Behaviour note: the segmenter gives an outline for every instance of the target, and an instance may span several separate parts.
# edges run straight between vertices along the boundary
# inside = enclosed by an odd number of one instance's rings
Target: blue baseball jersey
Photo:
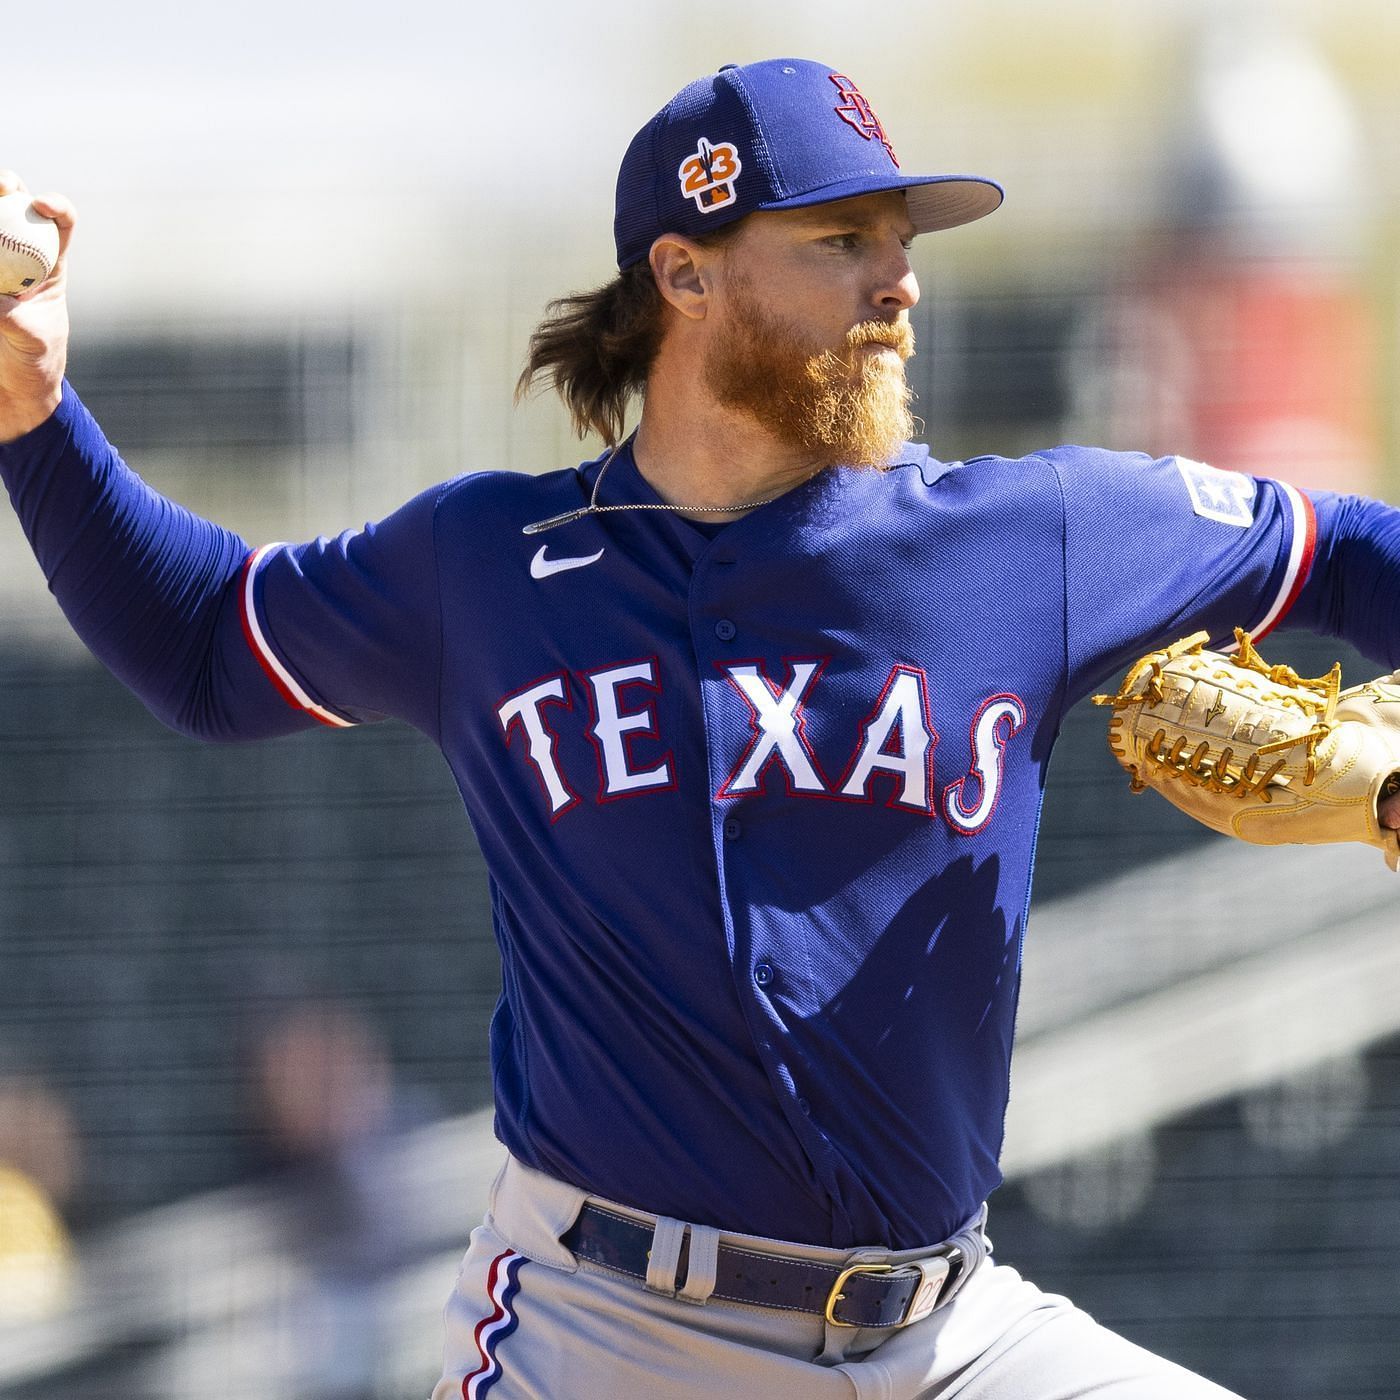
[[[657,510],[598,514],[537,536],[522,526],[586,503],[600,463],[537,478],[495,473],[465,477],[427,494],[365,533],[254,554],[241,585],[246,628],[271,677],[323,723],[344,724],[368,713],[398,714],[434,737],[452,767],[487,861],[505,984],[491,1033],[499,1136],[525,1163],[614,1199],[697,1222],[818,1243],[911,1246],[945,1238],[996,1185],[1033,850],[1047,763],[1065,709],[1148,646],[1203,627],[1217,637],[1274,623],[1305,576],[1312,527],[1309,502],[1291,488],[1190,464],[1067,447],[1016,462],[988,457],[950,468],[916,447],[890,472],[835,469],[716,531]],[[604,503],[658,503],[625,447],[607,469]]]
[[[1202,628],[1223,641],[1236,625],[1266,632],[1304,589],[1314,552],[1337,544],[1296,489],[1179,460],[1065,446],[1024,458],[941,463],[913,445],[888,472],[835,468],[719,529],[653,509],[590,515],[537,536],[523,526],[587,504],[602,463],[536,477],[493,472],[464,476],[424,493],[378,524],[333,540],[255,549],[161,499],[127,473],[69,391],[54,423],[0,456],[13,497],[56,591],[97,652],[137,689],[179,667],[192,676],[158,712],[182,727],[232,738],[396,715],[428,734],[449,761],[486,859],[504,988],[491,1028],[498,1136],[525,1163],[611,1199],[687,1220],[818,1244],[912,1247],[946,1238],[996,1187],[1031,870],[1047,762],[1066,709],[1150,647]],[[660,504],[624,445],[602,479],[600,504]],[[134,658],[135,615],[159,641]]]

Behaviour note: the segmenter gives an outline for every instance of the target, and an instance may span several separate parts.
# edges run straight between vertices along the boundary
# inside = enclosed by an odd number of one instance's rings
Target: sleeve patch
[[[1240,528],[1249,528],[1254,522],[1253,505],[1257,487],[1254,480],[1246,475],[1220,469],[1182,457],[1176,457],[1174,462],[1189,492],[1194,513],[1201,517]]]

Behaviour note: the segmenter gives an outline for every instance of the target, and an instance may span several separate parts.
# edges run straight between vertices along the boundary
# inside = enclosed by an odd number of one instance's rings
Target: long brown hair
[[[530,338],[525,366],[515,386],[517,403],[540,381],[557,391],[568,408],[574,428],[581,439],[593,431],[610,447],[623,437],[627,407],[633,396],[642,393],[662,339],[664,303],[647,259],[630,265],[602,287],[552,300]],[[726,243],[736,234],[740,220],[694,241],[708,247]]]

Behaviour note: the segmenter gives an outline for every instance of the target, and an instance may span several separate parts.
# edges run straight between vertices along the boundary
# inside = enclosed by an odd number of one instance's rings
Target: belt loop
[[[939,1305],[952,1299],[991,1252],[991,1243],[984,1232],[987,1219],[987,1208],[984,1204],[979,1214],[971,1224],[952,1238],[949,1243],[957,1247],[963,1256],[962,1266],[945,1290]]]
[[[690,1225],[688,1269],[685,1285],[676,1296],[682,1300],[696,1304],[705,1304],[713,1291],[717,1280],[720,1231],[712,1226]]]
[[[666,1217],[657,1217],[651,1248],[648,1252],[648,1264],[645,1285],[649,1290],[674,1298],[676,1291],[676,1277],[686,1226],[682,1221]]]

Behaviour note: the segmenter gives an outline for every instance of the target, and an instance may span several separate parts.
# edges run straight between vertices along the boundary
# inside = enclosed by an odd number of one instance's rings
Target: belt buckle
[[[911,1268],[917,1270],[921,1276],[920,1283],[911,1296],[903,1316],[890,1326],[900,1328],[921,1320],[935,1310],[952,1269],[950,1254],[943,1253],[896,1267],[889,1264],[857,1263],[846,1268],[838,1276],[828,1296],[825,1309],[825,1319],[834,1326],[859,1327],[859,1323],[846,1322],[835,1315],[835,1307],[845,1296],[842,1288],[852,1276],[859,1274],[886,1274]]]
[[[856,1327],[860,1324],[846,1322],[836,1317],[834,1311],[835,1307],[845,1296],[842,1290],[847,1281],[854,1275],[867,1273],[876,1274],[885,1274],[894,1272],[894,1266],[887,1264],[857,1263],[846,1268],[838,1276],[829,1293],[825,1309],[826,1321],[836,1326],[849,1327]]]

